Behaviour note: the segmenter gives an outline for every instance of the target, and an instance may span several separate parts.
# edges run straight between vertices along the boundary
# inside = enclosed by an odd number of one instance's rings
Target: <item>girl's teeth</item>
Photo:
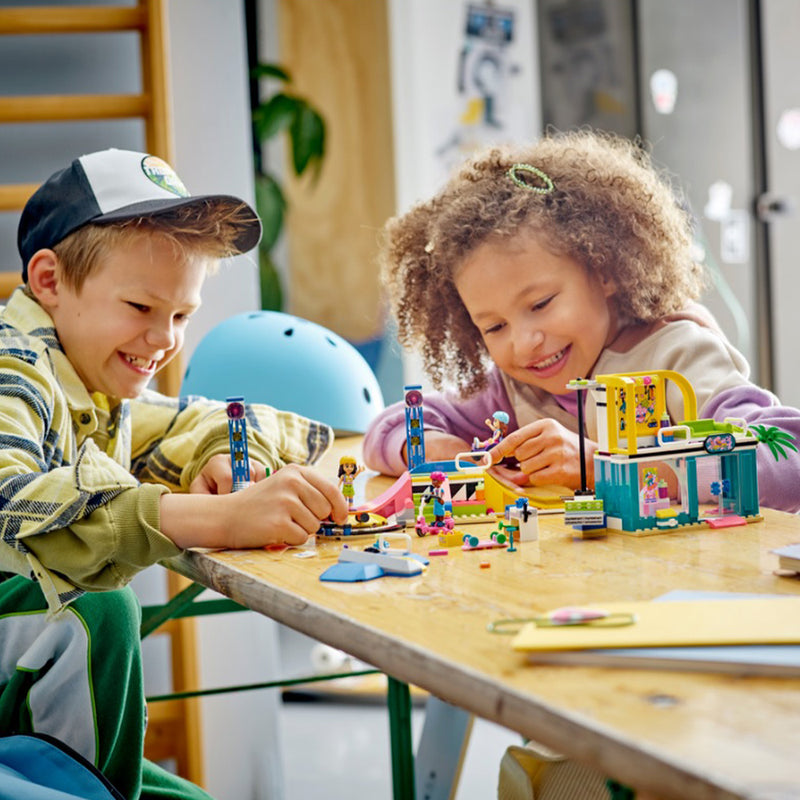
[[[151,363],[150,359],[146,359],[134,356],[128,355],[127,360],[133,365],[142,368],[148,367]]]
[[[562,356],[564,351],[562,350],[547,359],[542,361],[535,364],[535,368],[542,369],[550,366],[558,361]]]

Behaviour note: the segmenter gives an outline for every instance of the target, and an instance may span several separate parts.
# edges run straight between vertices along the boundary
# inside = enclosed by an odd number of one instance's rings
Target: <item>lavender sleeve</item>
[[[442,393],[423,393],[423,424],[426,431],[434,430],[452,434],[470,443],[475,435],[485,439],[487,433],[485,420],[498,410],[506,410],[509,414],[509,432],[517,428],[516,419],[501,378],[496,370],[490,374],[487,388],[465,401]],[[408,468],[402,457],[402,447],[406,439],[405,406],[402,401],[389,406],[372,421],[366,433],[363,445],[364,463],[371,469],[390,475],[399,475]]]
[[[777,427],[795,437],[796,445],[800,448],[800,410],[779,404],[778,399],[771,393],[752,384],[746,384],[724,390],[709,400],[701,412],[702,417],[722,420],[727,417],[743,419],[750,425],[756,424]],[[775,459],[765,443],[757,448],[757,456],[759,483],[759,497],[761,505],[789,512],[797,512],[800,508],[800,454],[787,449],[788,458]]]

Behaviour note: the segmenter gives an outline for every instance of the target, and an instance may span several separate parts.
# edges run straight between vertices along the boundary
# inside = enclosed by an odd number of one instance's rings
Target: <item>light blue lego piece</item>
[[[375,564],[342,563],[338,563],[331,566],[320,575],[320,581],[343,582],[356,582],[372,580],[383,576],[384,572],[382,568]]]

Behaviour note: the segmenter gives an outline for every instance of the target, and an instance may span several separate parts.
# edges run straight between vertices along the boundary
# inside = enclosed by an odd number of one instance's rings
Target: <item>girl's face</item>
[[[611,301],[615,286],[588,273],[580,263],[567,256],[555,255],[540,245],[533,235],[518,237],[513,243],[487,242],[476,249],[461,266],[455,277],[456,288],[496,365],[512,378],[554,394],[568,394],[567,381],[577,378],[589,377],[600,354],[616,333],[615,315]]]

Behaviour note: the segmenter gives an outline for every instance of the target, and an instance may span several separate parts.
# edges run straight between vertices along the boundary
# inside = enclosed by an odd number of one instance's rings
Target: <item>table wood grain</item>
[[[403,681],[424,688],[443,700],[536,740],[654,797],[678,800],[718,798],[800,799],[800,679],[658,670],[533,665],[511,649],[511,637],[487,633],[487,624],[501,618],[528,617],[565,605],[651,599],[673,589],[800,594],[800,580],[775,576],[778,560],[770,549],[800,541],[800,518],[765,509],[763,522],[719,531],[699,530],[638,537],[615,533],[596,539],[578,540],[559,514],[539,516],[539,541],[518,545],[516,552],[450,550],[447,556],[434,556],[425,574],[409,578],[391,577],[351,584],[319,581],[320,574],[337,560],[342,542],[322,539],[313,558],[300,558],[297,550],[186,552],[169,564],[173,569],[307,635],[345,651]],[[339,454],[358,452],[359,440],[338,441],[319,468],[333,478]],[[375,496],[388,485],[388,478],[367,475],[366,496]],[[439,548],[436,538],[412,536],[416,553]],[[468,527],[487,535],[491,525]]]

